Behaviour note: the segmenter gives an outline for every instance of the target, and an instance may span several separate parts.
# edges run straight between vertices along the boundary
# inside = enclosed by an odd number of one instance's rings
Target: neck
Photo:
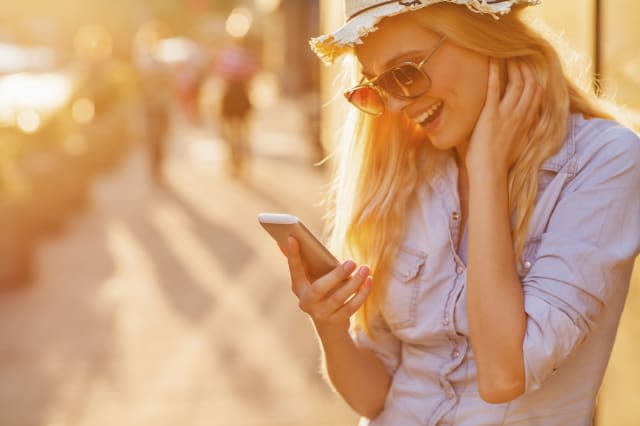
[[[464,204],[468,198],[468,185],[469,187],[468,176],[465,161],[468,148],[468,143],[464,143],[455,147],[455,156],[458,167],[458,190],[461,202]]]
[[[463,168],[466,169],[465,161],[469,146],[467,142],[458,145],[454,148],[455,150],[456,160],[458,164],[459,168]]]

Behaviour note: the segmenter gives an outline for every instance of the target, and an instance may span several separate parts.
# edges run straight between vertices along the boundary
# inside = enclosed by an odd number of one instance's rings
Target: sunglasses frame
[[[384,71],[369,81],[363,82],[364,76],[358,85],[346,90],[343,94],[348,101],[357,108],[366,113],[378,116],[383,114],[385,110],[386,102],[383,92],[398,99],[409,100],[415,99],[421,96],[430,90],[432,82],[429,76],[424,69],[424,66],[442,45],[447,36],[442,36],[431,50],[427,56],[418,63],[410,61],[406,61]],[[410,66],[416,69],[429,83],[428,87],[419,94],[409,96],[400,94],[396,94],[390,93],[376,84],[379,79],[386,75],[399,69],[405,66]],[[379,113],[367,111],[352,102],[352,98],[355,93],[364,88],[372,89],[380,99],[382,109]]]

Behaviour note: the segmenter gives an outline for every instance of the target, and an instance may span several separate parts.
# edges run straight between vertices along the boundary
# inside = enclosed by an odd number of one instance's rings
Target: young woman
[[[296,241],[291,238],[287,252],[293,288],[302,310],[310,314],[323,347],[325,370],[334,388],[371,425],[591,425],[594,402],[610,353],[629,284],[634,259],[640,248],[640,141],[635,134],[612,119],[595,96],[584,90],[562,68],[558,53],[542,35],[525,22],[520,9],[536,1],[509,0],[501,1],[458,0],[388,1],[346,1],[348,21],[338,32],[311,41],[316,52],[328,62],[347,52],[357,60],[361,82],[344,94],[358,112],[346,122],[345,136],[338,149],[333,195],[332,249],[349,261],[312,283],[305,273]]]

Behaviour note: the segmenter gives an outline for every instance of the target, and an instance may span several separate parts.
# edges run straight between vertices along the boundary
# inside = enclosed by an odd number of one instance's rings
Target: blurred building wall
[[[591,59],[594,53],[594,41],[595,33],[594,29],[595,19],[594,13],[593,0],[566,0],[561,2],[545,1],[542,6],[531,7],[527,12],[530,16],[541,19],[554,30],[561,33],[570,46],[581,54]]]
[[[601,27],[600,40],[596,40],[595,26],[596,22],[595,9],[595,0],[573,0],[569,1],[547,1],[540,7],[531,8],[529,13],[535,17],[541,18],[555,30],[562,33],[569,45],[587,58],[590,72],[594,73],[596,48],[600,50],[601,70],[600,83],[606,96],[612,96],[619,103],[636,109],[640,109],[640,2],[629,0],[600,0],[600,14],[599,19]]]
[[[328,67],[321,64],[317,65],[321,68],[321,96],[323,108],[321,114],[322,125],[321,132],[321,136],[322,142],[328,152],[331,152],[336,143],[343,120],[349,106],[339,92],[340,88],[337,82],[341,69],[338,61],[335,65]],[[321,0],[320,7],[320,33],[325,34],[334,30],[344,23],[344,4],[343,0]]]
[[[319,9],[319,0],[283,0],[283,5],[286,29],[284,41],[285,51],[283,73],[282,71],[284,93],[292,95],[303,93],[318,87],[318,73],[317,60],[309,48],[308,39],[318,33]]]
[[[636,0],[605,0],[603,11],[603,70],[606,88],[615,94],[619,102],[640,110],[640,3]]]

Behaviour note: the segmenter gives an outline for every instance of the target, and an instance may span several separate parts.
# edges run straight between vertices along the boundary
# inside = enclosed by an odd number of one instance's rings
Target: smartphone
[[[262,213],[258,215],[258,220],[262,226],[276,241],[280,246],[284,248],[288,247],[288,237],[293,236],[299,243],[301,255],[303,261],[310,279],[314,280],[326,274],[335,268],[340,263],[320,241],[304,224],[300,219],[293,215],[277,213]]]

